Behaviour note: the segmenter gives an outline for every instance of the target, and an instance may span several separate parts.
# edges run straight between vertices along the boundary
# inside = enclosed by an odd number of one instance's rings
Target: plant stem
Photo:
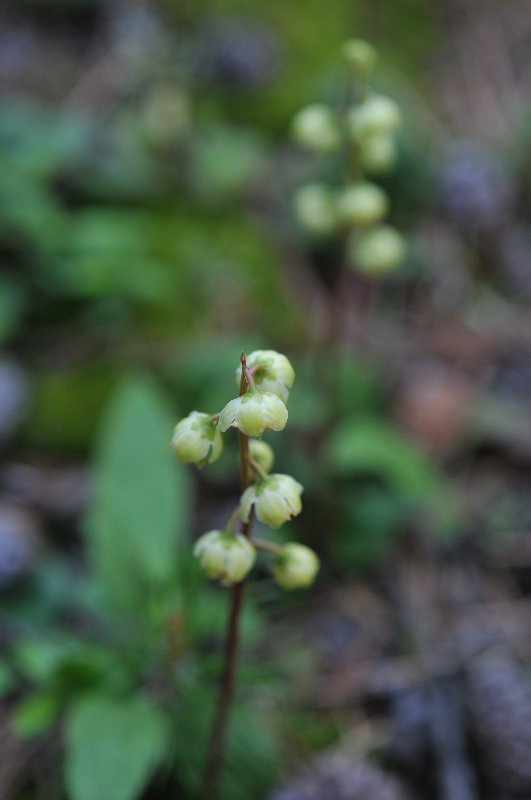
[[[233,696],[238,649],[239,631],[239,622],[242,606],[245,580],[233,585],[231,590],[230,607],[226,631],[223,660],[223,668],[219,686],[216,708],[210,734],[203,776],[203,781],[200,800],[218,800],[228,720]],[[249,484],[249,441],[247,436],[239,430],[240,462],[240,480],[242,492]],[[248,387],[248,372],[245,355],[241,354],[242,376],[240,386],[240,396],[246,392]],[[252,515],[242,526],[242,534],[249,538],[252,524]]]
[[[257,550],[261,550],[279,555],[283,549],[282,545],[277,544],[272,542],[266,541],[259,539],[253,539],[252,542],[254,546]]]
[[[256,474],[257,474],[260,479],[264,480],[268,477],[268,473],[249,455],[247,459],[248,463]]]

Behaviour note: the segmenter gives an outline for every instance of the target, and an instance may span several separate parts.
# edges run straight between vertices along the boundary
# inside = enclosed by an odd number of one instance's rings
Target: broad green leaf
[[[68,794],[71,800],[132,800],[139,797],[146,783],[165,755],[168,738],[168,726],[166,717],[145,698],[138,696],[119,700],[100,695],[90,695],[81,699],[71,708],[66,725],[66,751],[65,778]]]
[[[441,531],[450,532],[458,527],[460,520],[460,511],[456,497],[426,453],[415,444],[383,421],[371,418],[344,421],[331,438],[328,453],[329,463],[337,475],[347,478],[357,475],[372,475],[383,481],[396,495],[399,500],[411,506],[421,506],[428,511],[430,522],[434,522]]]
[[[374,474],[386,481],[401,494],[413,500],[417,499],[436,485],[438,476],[425,453],[384,422],[372,419],[348,420],[337,429],[330,442],[329,453],[330,462],[336,473],[345,476],[360,473]]]
[[[187,516],[187,490],[185,469],[177,463],[169,446],[173,422],[156,388],[147,377],[128,378],[118,389],[105,416],[99,450],[96,460],[93,499],[86,526],[90,552],[94,568],[109,598],[123,606],[133,606],[139,602],[145,603],[146,593],[165,586],[176,580],[179,539],[185,533]]]

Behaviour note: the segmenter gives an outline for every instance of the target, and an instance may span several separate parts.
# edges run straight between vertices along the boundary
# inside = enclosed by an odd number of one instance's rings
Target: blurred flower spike
[[[343,185],[335,185],[331,182],[311,180],[298,187],[293,194],[292,205],[295,219],[309,241],[311,250],[318,244],[341,254],[342,263],[371,279],[381,278],[399,266],[407,252],[403,239],[390,225],[380,225],[389,209],[389,197],[381,187],[366,179],[367,174],[373,177],[389,171],[395,164],[397,153],[395,135],[402,122],[401,110],[393,99],[375,91],[367,81],[377,63],[377,52],[369,43],[359,39],[351,39],[343,44],[341,51],[347,70],[347,107],[336,108],[320,103],[309,105],[294,115],[291,132],[296,141],[319,156],[321,161],[334,150],[340,150],[329,159],[332,169],[326,170],[326,164],[319,169],[320,175],[341,173]]]

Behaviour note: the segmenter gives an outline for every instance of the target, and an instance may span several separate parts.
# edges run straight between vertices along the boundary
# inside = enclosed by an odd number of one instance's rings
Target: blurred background
[[[266,558],[249,585],[237,698],[229,739],[223,798],[283,800],[508,800],[531,797],[531,156],[531,8],[526,0],[338,0],[250,4],[240,0],[5,0],[0,15],[0,792],[2,800],[188,800],[197,792],[219,665],[227,592],[204,581],[190,552],[194,537],[224,523],[238,496],[236,443],[228,440],[222,460],[200,472],[176,464],[168,445],[174,423],[192,409],[216,413],[236,392],[234,374],[241,350],[276,349],[288,355],[297,373],[286,434],[264,437],[276,448],[276,470],[293,475],[305,485],[304,511],[277,539],[305,541],[319,553],[323,567],[316,587],[286,595],[271,582]],[[351,35],[368,39],[381,54],[372,83],[399,103],[403,118],[394,166],[377,180],[390,196],[390,220],[405,238],[407,255],[400,269],[378,282],[339,269],[337,244],[305,234],[292,211],[293,194],[308,179],[333,179],[339,168],[299,149],[290,138],[291,119],[301,107],[317,101],[340,107],[346,91],[340,44]]]

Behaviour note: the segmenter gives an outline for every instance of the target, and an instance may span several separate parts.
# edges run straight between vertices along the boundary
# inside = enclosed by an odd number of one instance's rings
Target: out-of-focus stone
[[[40,536],[37,522],[34,516],[28,511],[6,504],[0,504],[0,589],[7,586],[30,571],[38,549]]]
[[[29,396],[29,382],[22,368],[14,362],[7,359],[0,358],[0,445],[6,442],[11,436],[26,414]]]
[[[472,396],[472,385],[460,371],[444,365],[430,362],[415,366],[406,373],[399,389],[395,411],[399,422],[408,433],[436,454],[443,456],[451,452],[459,442],[468,413]]]
[[[360,760],[350,759],[340,754],[334,754],[317,759],[302,776],[270,796],[270,800],[374,800],[407,800],[410,796],[399,780],[379,769]]]
[[[82,512],[88,500],[89,488],[88,469],[80,466],[52,466],[10,462],[0,472],[0,484],[4,493],[10,501],[35,507],[50,517],[73,517]]]

